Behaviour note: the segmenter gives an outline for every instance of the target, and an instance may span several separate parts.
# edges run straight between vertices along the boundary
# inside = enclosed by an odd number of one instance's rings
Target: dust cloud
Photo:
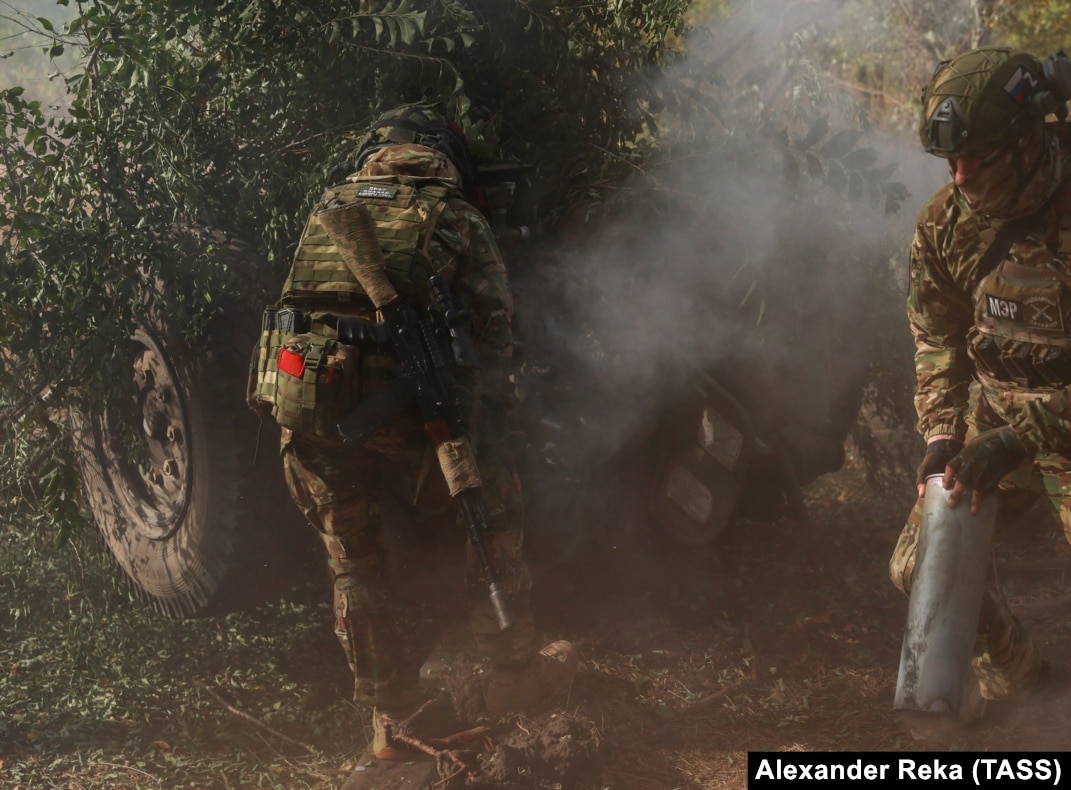
[[[897,139],[870,129],[863,109],[827,78],[808,54],[808,44],[837,27],[839,2],[788,3],[750,0],[717,26],[700,30],[687,44],[687,53],[664,86],[667,96],[685,87],[699,99],[666,125],[672,144],[666,159],[621,187],[631,190],[630,207],[610,221],[583,227],[557,256],[559,264],[522,284],[539,310],[530,321],[565,373],[530,385],[528,396],[553,423],[567,426],[561,440],[572,443],[581,468],[636,447],[678,414],[697,384],[710,377],[744,407],[763,441],[785,449],[802,483],[839,465],[839,450],[857,415],[862,389],[876,358],[908,360],[910,345],[903,308],[908,242],[918,208],[943,179],[940,162],[924,155],[913,138]],[[822,148],[836,136],[852,137],[859,138],[845,148]],[[804,146],[801,142],[823,122],[829,130]]]

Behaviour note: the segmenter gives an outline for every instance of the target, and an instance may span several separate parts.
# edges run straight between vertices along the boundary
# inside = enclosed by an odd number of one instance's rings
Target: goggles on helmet
[[[952,97],[946,97],[937,107],[926,122],[926,149],[928,153],[950,156],[957,152],[958,148],[968,135],[968,131],[965,119],[957,101]]]

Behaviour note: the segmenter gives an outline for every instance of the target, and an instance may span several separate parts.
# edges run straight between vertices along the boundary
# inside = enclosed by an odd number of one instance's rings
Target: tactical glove
[[[963,448],[963,442],[956,439],[939,439],[931,442],[927,445],[925,455],[917,471],[916,485],[924,484],[927,478],[933,475],[943,475],[946,466]]]
[[[999,428],[981,433],[966,444],[960,453],[947,463],[955,471],[955,480],[966,488],[988,495],[995,491],[1000,480],[1032,454],[1009,426]]]

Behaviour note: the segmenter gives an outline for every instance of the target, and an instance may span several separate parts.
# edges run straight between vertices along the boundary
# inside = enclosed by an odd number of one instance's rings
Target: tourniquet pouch
[[[247,393],[248,404],[259,414],[273,417],[280,426],[328,438],[339,438],[338,420],[355,405],[358,349],[315,333],[291,331],[301,327],[289,321],[275,321],[270,307],[265,314],[260,340],[254,354]]]
[[[338,422],[354,405],[354,379],[356,371],[357,348],[313,333],[303,333],[287,339],[279,350],[277,358],[276,392],[273,416],[280,426],[327,438],[339,438]]]

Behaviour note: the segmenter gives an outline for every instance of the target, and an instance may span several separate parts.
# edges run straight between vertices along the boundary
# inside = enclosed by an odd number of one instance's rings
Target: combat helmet
[[[432,148],[447,156],[459,171],[466,186],[473,181],[476,171],[476,162],[472,155],[463,132],[457,124],[424,105],[406,105],[387,111],[371,124],[368,131],[359,144],[355,159],[357,169],[362,168],[369,156],[387,146],[402,144],[416,144]]]
[[[1038,59],[1028,53],[1003,47],[981,47],[939,64],[929,85],[923,92],[919,134],[926,152],[945,158],[956,158],[984,154],[1000,148],[1043,120],[1051,94],[1047,87],[1043,65]]]

